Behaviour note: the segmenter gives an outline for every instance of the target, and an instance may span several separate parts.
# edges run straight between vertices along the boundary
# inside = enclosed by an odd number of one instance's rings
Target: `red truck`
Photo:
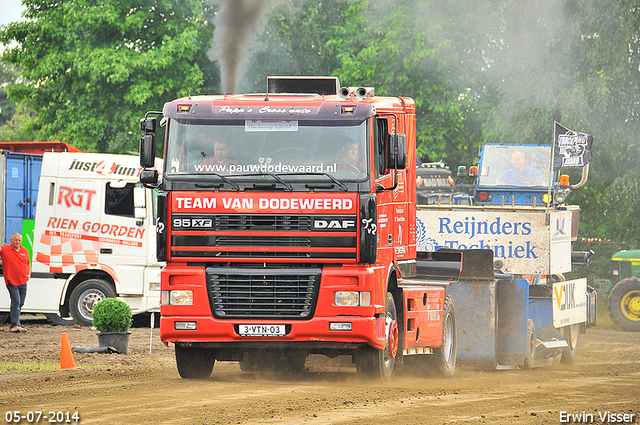
[[[161,123],[165,128],[164,165],[161,182],[154,167],[156,120],[152,111],[141,120],[141,182],[158,189],[158,260],[167,262],[161,273],[161,340],[174,344],[178,371],[183,378],[209,377],[215,361],[239,361],[243,370],[301,371],[309,354],[351,356],[359,374],[388,382],[396,364],[412,364],[421,369],[432,367],[446,376],[453,375],[456,363],[456,306],[446,290],[448,285],[464,276],[461,252],[416,253],[416,123],[414,99],[403,97],[377,97],[372,88],[341,88],[337,77],[269,77],[267,93],[184,97],[164,104]],[[481,252],[487,275],[493,277],[492,259]],[[472,261],[475,253],[465,253],[465,261]]]

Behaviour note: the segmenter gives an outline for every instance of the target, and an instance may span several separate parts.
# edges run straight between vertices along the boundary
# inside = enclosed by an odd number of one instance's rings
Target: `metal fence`
[[[608,293],[611,288],[612,273],[611,256],[618,251],[625,250],[637,249],[639,243],[615,242],[595,240],[589,241],[576,241],[573,245],[573,251],[587,251],[592,250],[594,253],[591,257],[589,266],[573,266],[571,273],[565,273],[566,280],[581,278],[588,278],[588,284],[598,290],[599,295],[599,299],[605,299],[604,296]]]

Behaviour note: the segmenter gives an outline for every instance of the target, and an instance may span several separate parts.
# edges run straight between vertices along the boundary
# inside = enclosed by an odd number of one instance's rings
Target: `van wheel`
[[[71,317],[62,317],[57,313],[51,313],[49,314],[44,314],[48,322],[53,325],[64,326],[74,325],[76,323],[74,319]]]
[[[385,350],[378,350],[369,346],[359,350],[354,354],[357,371],[358,374],[368,378],[380,379],[384,383],[388,383],[393,373],[399,344],[399,337],[396,311],[394,298],[391,293],[386,293],[386,310],[385,314],[386,322],[385,330],[386,335],[385,346]]]
[[[8,313],[0,313],[0,324],[2,324],[9,318],[10,314]]]
[[[70,298],[70,314],[77,323],[84,326],[92,326],[92,313],[96,304],[104,299],[116,297],[115,289],[107,282],[101,279],[89,279],[78,285],[73,291]]]
[[[182,378],[193,379],[206,379],[211,375],[215,362],[214,350],[210,349],[197,347],[186,347],[176,344],[175,347],[175,355],[178,372]]]

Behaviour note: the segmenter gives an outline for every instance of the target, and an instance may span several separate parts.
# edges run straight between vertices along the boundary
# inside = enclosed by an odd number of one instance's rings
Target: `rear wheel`
[[[106,298],[116,298],[115,288],[107,282],[101,279],[88,279],[77,286],[73,291],[70,298],[70,313],[74,320],[79,324],[85,326],[92,326],[92,313],[95,306],[98,302]]]
[[[608,298],[608,309],[611,317],[619,326],[628,331],[640,331],[640,278],[636,277],[630,277],[622,280],[615,285],[611,291]]]
[[[531,369],[534,363],[535,349],[535,329],[533,321],[529,319],[528,321],[527,340],[527,347],[523,365],[525,369]]]
[[[211,349],[196,347],[184,347],[177,344],[175,346],[175,353],[177,368],[179,373],[182,378],[193,379],[204,379],[210,376],[214,366],[215,360],[214,351]]]
[[[0,313],[0,324],[2,324],[9,318],[10,314],[8,313]]]
[[[580,324],[575,324],[562,328],[562,334],[568,345],[562,352],[561,360],[560,360],[562,364],[574,364],[577,358],[578,350],[578,345],[580,330]]]
[[[451,295],[446,295],[443,308],[442,345],[434,350],[433,358],[430,358],[433,368],[438,375],[449,378],[454,375],[457,359],[457,328],[455,303]]]
[[[385,350],[378,350],[372,347],[367,347],[358,351],[355,355],[356,366],[358,374],[370,378],[380,379],[384,383],[388,383],[394,371],[395,359],[397,354],[399,337],[396,311],[394,298],[391,293],[387,293],[386,297],[385,328]]]

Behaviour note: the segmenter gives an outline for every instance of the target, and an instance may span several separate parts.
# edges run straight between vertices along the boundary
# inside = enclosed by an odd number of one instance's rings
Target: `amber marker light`
[[[357,106],[349,105],[343,105],[341,109],[342,116],[343,115],[354,115],[356,107]]]

